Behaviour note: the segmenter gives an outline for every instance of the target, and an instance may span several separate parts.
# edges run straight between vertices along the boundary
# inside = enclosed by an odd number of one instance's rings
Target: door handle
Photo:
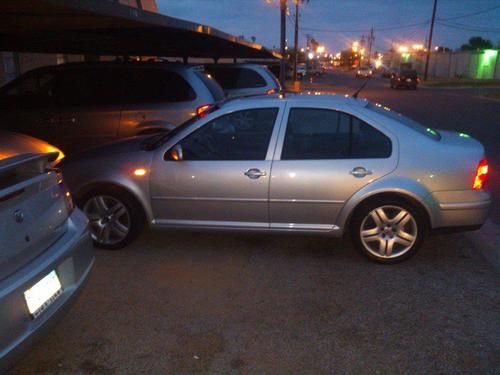
[[[370,170],[368,170],[363,167],[354,167],[349,173],[355,177],[360,178],[364,177],[367,175],[371,175],[373,172]]]
[[[243,174],[251,179],[257,179],[263,176],[266,176],[266,172],[264,171],[260,171],[260,170],[256,168],[252,168],[243,173]]]

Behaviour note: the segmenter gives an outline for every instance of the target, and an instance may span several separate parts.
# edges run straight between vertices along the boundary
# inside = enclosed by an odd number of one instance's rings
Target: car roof
[[[42,67],[34,70],[54,70],[77,69],[91,68],[112,67],[139,68],[160,68],[177,71],[192,69],[203,71],[204,69],[203,65],[199,64],[188,64],[171,62],[161,61],[96,61],[94,62],[74,62]]]
[[[321,105],[340,106],[347,105],[361,107],[365,107],[369,102],[365,99],[352,98],[351,96],[338,94],[327,94],[316,92],[304,92],[304,93],[280,95],[258,95],[238,98],[227,100],[222,106],[222,108],[227,109],[244,105],[247,107],[253,105],[258,106],[264,103],[275,103],[277,104],[285,102],[295,105]]]

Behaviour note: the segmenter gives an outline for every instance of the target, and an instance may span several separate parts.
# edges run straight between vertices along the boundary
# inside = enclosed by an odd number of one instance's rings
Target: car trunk
[[[46,171],[50,161],[54,160],[54,154],[25,154],[0,160],[0,281],[12,274],[42,253],[65,233],[67,229],[67,218],[69,213],[61,176],[55,171]]]

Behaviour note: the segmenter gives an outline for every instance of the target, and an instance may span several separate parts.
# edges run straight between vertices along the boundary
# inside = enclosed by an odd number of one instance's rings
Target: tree
[[[460,49],[462,51],[480,50],[485,49],[489,49],[493,48],[493,45],[491,41],[487,39],[483,39],[483,38],[479,36],[475,36],[470,38],[467,44],[463,44]]]

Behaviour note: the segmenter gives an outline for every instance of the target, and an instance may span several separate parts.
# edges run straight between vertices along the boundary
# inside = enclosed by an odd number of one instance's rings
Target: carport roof
[[[119,4],[111,0],[0,0],[0,51],[109,55],[128,55],[225,58],[278,58],[279,56],[257,44],[240,39],[211,27]]]

